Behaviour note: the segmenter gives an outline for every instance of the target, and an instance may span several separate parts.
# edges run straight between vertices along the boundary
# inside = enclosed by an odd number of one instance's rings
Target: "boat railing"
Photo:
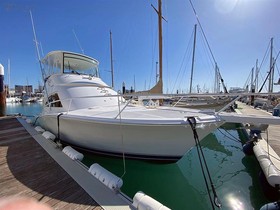
[[[130,103],[131,105],[133,99],[138,100],[139,98],[143,99],[157,99],[155,100],[164,99],[175,99],[175,105],[172,106],[174,106],[184,98],[189,98],[198,97],[196,98],[205,97],[228,97],[233,99],[221,109],[217,112],[221,112],[225,110],[229,107],[234,104],[234,102],[240,99],[241,98],[251,96],[258,96],[262,97],[269,96],[276,96],[280,97],[280,93],[239,93],[217,94],[164,94],[154,94],[132,93],[130,94],[119,94],[113,95],[107,94],[100,96],[84,96],[55,100],[47,103],[46,106],[50,108],[50,109],[57,106],[52,104],[61,103],[65,101],[69,101],[68,106],[66,111],[67,113],[71,111],[73,100],[79,99],[90,98],[95,98],[114,97],[118,97],[118,105],[119,103],[120,108],[119,112],[116,118],[120,116],[120,115]],[[122,108],[120,105],[123,105]]]
[[[120,103],[118,103],[119,105],[119,112],[115,118],[115,119],[120,116],[123,111],[124,109],[125,111],[125,108],[129,105],[133,98],[131,98],[128,100],[127,101],[123,108],[121,110],[120,107]],[[119,101],[119,98],[118,99]]]
[[[204,101],[204,102],[208,103],[212,102],[212,101],[217,99],[218,101],[218,97],[214,97],[210,95],[206,97],[200,97],[202,96],[198,97],[192,96],[191,97],[183,96],[179,97],[178,101],[177,99],[176,101],[173,105],[172,103],[172,106],[175,107],[179,104],[181,103],[179,102],[196,102],[203,99]],[[183,101],[187,99],[189,98],[192,100],[185,101]],[[211,99],[213,100],[210,100]]]
[[[184,96],[181,96],[183,97],[179,97],[181,98],[173,105],[174,107],[183,100]]]

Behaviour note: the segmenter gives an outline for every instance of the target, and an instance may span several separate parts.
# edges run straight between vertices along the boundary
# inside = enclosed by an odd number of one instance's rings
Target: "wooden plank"
[[[11,132],[23,131],[21,130],[25,131],[26,130],[22,127],[18,127],[9,129],[2,130],[0,131],[0,135]]]
[[[6,119],[0,118],[0,190],[0,196],[18,195],[32,197],[44,203],[46,203],[55,209],[94,209],[98,210],[102,209],[57,163],[56,163],[24,129],[22,129],[22,125],[14,118],[8,118]]]

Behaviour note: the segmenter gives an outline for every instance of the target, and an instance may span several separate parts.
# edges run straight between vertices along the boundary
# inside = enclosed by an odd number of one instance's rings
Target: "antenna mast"
[[[34,38],[34,40],[36,48],[37,56],[39,63],[41,71],[41,73],[43,81],[44,81],[44,71],[42,65],[39,51],[37,37],[36,38],[36,33],[33,20],[32,13],[30,9],[30,14],[32,26]],[[44,83],[44,89],[46,93],[48,99],[48,93],[45,85],[45,81]]]
[[[74,35],[79,46],[81,50],[82,54],[84,54],[84,52],[83,48],[82,48],[78,38],[73,28],[72,30]]]
[[[190,88],[189,93],[192,93],[192,88],[193,72],[194,66],[195,54],[196,42],[196,38],[197,24],[195,24],[194,31],[194,38],[193,47],[192,62],[191,73],[190,84]]]
[[[114,88],[114,76],[113,63],[113,59],[112,50],[113,52],[112,45],[112,33],[110,29],[110,53],[111,67],[111,72],[112,86],[113,90]]]

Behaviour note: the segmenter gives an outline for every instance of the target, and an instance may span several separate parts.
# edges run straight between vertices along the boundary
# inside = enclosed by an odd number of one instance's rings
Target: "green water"
[[[125,170],[122,159],[101,157],[99,156],[86,154],[84,163],[88,166],[96,162],[115,174],[121,176],[126,172],[123,178],[124,183],[121,189],[123,192],[132,198],[137,191],[142,191],[165,205],[173,210],[196,209],[207,210],[212,208],[209,199],[202,174],[199,162],[196,148],[193,148],[185,154],[183,158],[176,163],[170,164],[159,164],[133,160],[125,160]],[[229,124],[207,136],[201,143],[211,176],[219,198],[222,204],[222,209],[237,209],[241,210],[258,209],[265,204],[269,202],[264,196],[260,186],[258,175],[260,168],[257,161],[254,156],[245,156],[242,150],[242,144],[240,141],[246,138],[236,124]]]
[[[88,166],[94,163],[98,163],[105,168],[118,176],[123,176],[124,183],[121,190],[132,199],[136,192],[142,191],[170,208],[174,210],[185,210],[190,209],[203,210],[207,210],[212,208],[210,203],[200,167],[196,147],[186,153],[177,163],[169,164],[158,164],[149,162],[133,160],[124,160],[117,158],[110,158],[89,154],[85,154],[85,159],[82,161]],[[236,209],[241,210],[258,209],[265,204],[269,202],[265,197],[262,192],[258,176],[260,169],[257,161],[254,156],[245,156],[242,150],[242,143],[239,141],[245,141],[244,134],[237,124],[227,124],[209,135],[201,141],[205,157],[207,161],[209,170],[219,198],[222,204],[222,209]],[[24,115],[36,115],[40,113],[42,109],[42,105],[37,103],[32,104],[11,104],[6,107],[6,114],[20,113]]]

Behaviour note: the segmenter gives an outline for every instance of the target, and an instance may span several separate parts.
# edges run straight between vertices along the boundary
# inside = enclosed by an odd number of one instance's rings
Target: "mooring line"
[[[221,208],[222,205],[221,204],[216,192],[211,176],[207,165],[206,161],[199,139],[196,129],[196,121],[195,117],[188,117],[187,119],[190,125],[193,132],[194,137],[198,154],[200,164],[203,175],[208,194],[212,207],[213,210],[215,209],[215,207]],[[210,181],[211,188],[214,195],[214,200],[212,200],[210,192],[209,184],[206,177],[206,173],[207,173],[209,181]],[[205,174],[204,168],[205,166],[206,172]],[[203,162],[202,164],[202,160],[203,158]],[[204,162],[204,167],[203,165]],[[215,206],[214,205],[215,203]]]

